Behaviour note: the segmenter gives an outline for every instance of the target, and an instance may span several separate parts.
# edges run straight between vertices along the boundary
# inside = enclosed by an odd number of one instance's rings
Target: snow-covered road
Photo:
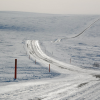
[[[62,69],[72,71],[80,73],[85,73],[93,75],[98,75],[100,72],[98,71],[83,69],[79,67],[71,65],[72,64],[67,64],[59,61],[48,56],[41,50],[39,43],[39,41],[37,40],[31,41],[33,40],[28,40],[26,41],[27,51],[32,58],[34,59],[34,58],[38,60],[43,63],[45,63],[49,65],[50,64],[54,65],[61,68],[59,69]],[[61,70],[60,71],[61,74]]]
[[[66,64],[62,62],[56,60],[50,57],[45,54],[44,54],[39,45],[39,43],[36,39],[36,41],[27,40],[25,46],[26,44],[26,49],[28,54],[30,55],[30,59],[35,60],[36,60],[40,63],[44,63],[48,68],[48,64],[51,64],[51,69],[52,69],[60,73],[61,73],[61,75],[55,78],[51,79],[43,80],[44,79],[38,80],[37,80],[29,82],[14,84],[12,85],[2,86],[0,90],[2,91],[0,94],[0,100],[73,100],[77,99],[80,100],[84,99],[89,100],[89,99],[94,100],[92,96],[94,95],[98,95],[100,92],[98,87],[100,87],[100,83],[99,80],[92,76],[93,72],[91,74],[90,72],[92,71],[87,71],[85,70],[72,65]],[[99,100],[99,96],[95,97],[95,98]],[[95,91],[96,89],[96,93]],[[95,74],[95,71],[94,72]]]
[[[100,18],[97,19],[93,22],[81,32],[74,36],[67,38],[69,37],[65,37],[60,39],[57,39],[53,42],[59,42],[66,39],[76,38],[82,34],[86,31],[93,25],[100,20]]]

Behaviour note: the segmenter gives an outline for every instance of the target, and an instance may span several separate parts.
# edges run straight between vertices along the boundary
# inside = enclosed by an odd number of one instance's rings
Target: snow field
[[[0,100],[99,100],[100,98],[99,93],[100,95],[100,90],[99,74],[100,68],[95,68],[91,65],[95,62],[100,62],[100,53],[99,55],[100,49],[100,22],[99,20],[94,24],[87,30],[77,38],[69,39],[72,37],[80,33],[100,17],[99,15],[60,15],[38,14],[34,13],[16,12],[0,12]],[[18,61],[18,75],[17,80],[14,80],[14,61],[17,57]],[[51,67],[51,71],[49,74],[48,66],[50,62]],[[40,41],[34,41],[38,39]],[[71,64],[69,63],[71,58]],[[30,54],[30,59],[28,58]],[[35,60],[37,61],[35,65]],[[98,78],[95,76],[98,75]],[[55,42],[53,41],[58,40]],[[27,46],[28,43],[28,48]]]

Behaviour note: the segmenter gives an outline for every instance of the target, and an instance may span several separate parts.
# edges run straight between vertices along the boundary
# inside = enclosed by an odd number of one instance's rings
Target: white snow
[[[93,67],[94,62],[99,62],[100,60],[100,20],[98,20],[100,17],[99,15],[61,15],[39,14],[35,13],[15,12],[0,12],[0,100],[77,100],[100,100],[100,84],[99,80],[100,76],[100,67]],[[17,78],[18,79],[14,80],[14,60],[16,59],[18,60],[17,69]],[[75,38],[70,38],[72,37],[82,33],[80,32],[84,31],[80,36]],[[49,63],[51,68],[49,73]],[[83,30],[87,29],[86,31]],[[70,61],[71,58],[71,63]],[[35,63],[36,60],[36,65]]]

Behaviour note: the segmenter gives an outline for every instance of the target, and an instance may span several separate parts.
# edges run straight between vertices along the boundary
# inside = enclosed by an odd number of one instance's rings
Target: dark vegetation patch
[[[40,98],[35,98],[33,99],[27,99],[30,100],[43,100]]]
[[[78,85],[78,88],[82,87],[87,84],[89,83],[87,82],[83,83],[82,83]]]
[[[99,78],[100,78],[100,75],[93,75],[94,77]]]

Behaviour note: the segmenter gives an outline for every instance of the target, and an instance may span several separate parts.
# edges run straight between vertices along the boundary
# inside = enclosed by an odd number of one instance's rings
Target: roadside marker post
[[[71,57],[70,59],[70,65],[71,63]]]
[[[35,63],[36,65],[36,61],[35,59]]]
[[[15,74],[14,79],[17,79],[17,59],[15,59]]]
[[[49,65],[49,73],[50,71],[50,63]]]
[[[29,58],[30,60],[30,56],[29,54]]]

